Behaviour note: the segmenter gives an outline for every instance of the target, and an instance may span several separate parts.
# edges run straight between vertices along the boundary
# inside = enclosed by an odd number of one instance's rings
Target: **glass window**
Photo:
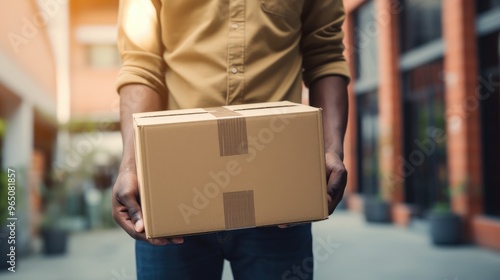
[[[400,31],[401,49],[403,53],[413,48],[417,47],[434,40],[442,37],[442,1],[438,0],[400,0],[403,8],[400,18]]]
[[[377,91],[371,91],[357,96],[358,128],[358,192],[368,195],[377,195],[378,191],[379,166],[378,161],[378,104]]]
[[[500,8],[500,0],[478,0],[479,1],[476,1],[477,14],[482,13],[491,9],[498,8]]]
[[[377,23],[375,17],[375,8],[374,1],[372,0],[358,8],[354,13],[354,21],[355,25],[354,30],[355,37],[356,69],[356,79],[361,80],[372,80],[377,78],[378,68],[378,58]]]
[[[405,194],[406,202],[415,206],[418,215],[424,217],[428,210],[437,202],[445,203],[449,202],[446,169],[446,138],[443,70],[443,61],[439,60],[416,68],[403,75],[404,99],[404,150],[405,156],[403,164],[403,169],[405,173]]]
[[[482,149],[483,169],[483,187],[484,213],[487,215],[500,217],[500,205],[497,200],[500,195],[500,161],[498,160],[500,157],[500,131],[500,30],[483,36],[478,39],[478,46],[480,75],[478,85],[480,96]]]
[[[118,68],[121,63],[117,48],[115,45],[109,44],[111,45],[89,45],[87,48],[88,52],[88,63],[90,67],[95,68]]]

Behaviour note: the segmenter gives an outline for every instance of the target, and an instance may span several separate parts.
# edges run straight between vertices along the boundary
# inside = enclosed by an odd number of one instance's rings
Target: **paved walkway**
[[[468,245],[448,248],[435,248],[430,244],[426,235],[388,225],[366,225],[360,216],[350,213],[338,212],[328,221],[315,224],[313,228],[315,240],[314,249],[316,256],[316,280],[323,280],[370,280],[374,279],[393,280],[466,280],[500,280],[500,253]],[[133,280],[135,277],[133,241],[119,229],[115,230],[76,234],[72,236],[69,254],[63,257],[51,257],[35,256],[21,260],[16,273],[0,272],[0,280],[28,279],[73,280]],[[291,271],[285,279],[302,279],[299,272]],[[226,265],[223,280],[232,280],[230,268]],[[300,269],[308,269],[310,265],[306,260]]]

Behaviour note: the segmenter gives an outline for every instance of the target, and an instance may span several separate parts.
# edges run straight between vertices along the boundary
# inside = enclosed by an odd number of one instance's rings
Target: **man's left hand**
[[[333,212],[342,199],[347,182],[347,171],[342,160],[339,155],[333,152],[326,152],[325,156],[326,158],[326,174],[327,182],[328,204],[328,209],[330,216]]]

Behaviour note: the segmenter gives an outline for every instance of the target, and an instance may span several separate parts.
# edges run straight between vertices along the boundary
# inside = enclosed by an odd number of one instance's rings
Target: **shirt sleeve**
[[[161,38],[161,29],[159,13],[161,6],[160,0],[120,0],[119,10],[117,46],[122,62],[122,66],[119,73],[116,85],[118,92],[122,86],[130,84],[142,84],[150,87],[158,93],[165,96],[167,92],[165,81],[166,64],[163,58],[164,49]]]
[[[342,0],[307,0],[304,6],[302,17],[302,29],[301,48],[303,56],[303,77],[305,85],[308,87],[316,80],[322,77],[332,75],[339,75],[344,76],[349,82],[350,78],[347,62],[343,54],[344,47],[343,42],[344,33],[341,28],[345,18],[345,14]]]

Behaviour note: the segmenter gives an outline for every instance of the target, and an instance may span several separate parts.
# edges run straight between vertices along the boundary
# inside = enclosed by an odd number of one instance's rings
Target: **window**
[[[446,169],[446,145],[445,112],[443,70],[443,64],[442,59],[411,70],[403,74],[404,100],[404,159],[403,166],[405,181],[405,194],[406,202],[415,206],[417,216],[424,217],[429,209],[439,202],[444,203],[449,202]]]
[[[373,0],[370,0],[358,8],[353,14],[355,27],[354,28],[356,70],[355,77],[357,94],[358,132],[358,157],[357,161],[358,175],[358,192],[362,193],[369,196],[375,196],[378,192],[378,179],[379,175],[378,162],[378,79],[378,23],[376,19],[375,4]]]
[[[500,143],[500,30],[478,38],[478,46],[480,74],[478,87],[480,91],[481,128],[482,144],[481,142],[483,165],[483,188],[484,210],[485,214],[491,216],[500,217],[500,205],[497,200],[500,195],[500,160],[500,147],[498,143]]]
[[[487,11],[491,9],[500,8],[500,0],[480,0],[476,2],[477,13],[479,14]]]
[[[88,45],[87,48],[88,61],[88,65],[93,68],[100,68],[104,69],[109,68],[115,68],[119,67],[121,63],[117,48],[115,45],[109,44],[100,44],[98,45]]]
[[[401,50],[404,52],[423,45],[434,40],[442,37],[442,1],[438,0],[401,0],[403,10],[400,16],[400,30]]]
[[[358,95],[357,98],[358,125],[358,192],[371,196],[377,195],[379,182],[378,153],[378,105],[377,90]]]
[[[354,31],[355,36],[356,64],[356,80],[370,80],[377,79],[378,68],[377,25],[375,18],[375,8],[374,1],[372,0],[363,5],[356,10],[354,14],[354,20],[355,24]]]

